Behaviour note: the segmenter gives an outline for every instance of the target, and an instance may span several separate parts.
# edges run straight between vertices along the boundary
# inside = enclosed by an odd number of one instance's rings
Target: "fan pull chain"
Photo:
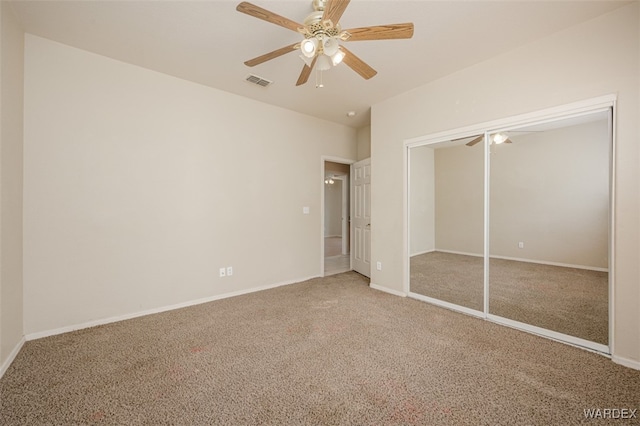
[[[322,70],[317,69],[316,72],[316,88],[323,88],[324,86],[322,78]]]

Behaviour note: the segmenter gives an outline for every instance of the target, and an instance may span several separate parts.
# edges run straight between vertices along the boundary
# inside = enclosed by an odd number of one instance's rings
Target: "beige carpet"
[[[27,342],[0,382],[0,425],[140,424],[220,425],[441,425],[564,425],[585,422],[584,409],[640,408],[640,372],[622,367],[599,355],[406,298],[393,296],[368,288],[367,280],[354,272],[348,273],[43,339]],[[615,424],[633,424],[630,420]]]
[[[608,345],[608,273],[499,259],[490,259],[490,288],[489,311],[492,314],[603,344]],[[411,291],[417,293],[478,310],[483,311],[483,258],[439,252],[433,252],[411,257]]]

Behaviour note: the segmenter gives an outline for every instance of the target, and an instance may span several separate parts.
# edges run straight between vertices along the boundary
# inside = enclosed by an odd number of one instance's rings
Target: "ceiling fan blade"
[[[249,15],[297,32],[298,28],[302,28],[303,25],[262,8],[248,2],[241,2],[236,8],[236,10]]]
[[[295,48],[298,43],[296,43],[286,46],[276,50],[257,57],[244,62],[245,65],[252,67],[283,55],[292,52],[296,50]]]
[[[309,66],[305,64],[299,77],[297,81],[296,86],[299,86],[305,84],[308,80],[309,77],[316,62],[317,56],[312,60],[311,66]]]
[[[343,58],[343,62],[364,78],[368,80],[377,74],[377,71],[375,70],[343,46],[340,47],[345,52],[345,57]]]
[[[351,35],[346,41],[380,40],[383,39],[407,39],[412,37],[414,32],[414,27],[413,23],[403,23],[399,24],[393,24],[373,26],[345,30]]]
[[[336,26],[345,10],[349,4],[350,0],[329,0],[325,6],[322,21],[329,20]]]
[[[478,143],[484,140],[484,135],[481,135],[479,136],[467,143],[465,144],[468,146],[473,146]]]

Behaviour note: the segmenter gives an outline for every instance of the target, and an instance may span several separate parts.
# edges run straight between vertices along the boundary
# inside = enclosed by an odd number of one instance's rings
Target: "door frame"
[[[523,114],[469,126],[404,140],[403,145],[403,160],[404,164],[403,191],[403,291],[410,297],[507,326],[562,342],[570,345],[597,352],[606,356],[615,357],[615,287],[616,283],[615,270],[615,207],[616,127],[617,95],[611,94]],[[609,122],[610,127],[609,190],[609,236],[608,240],[609,250],[608,272],[609,276],[608,296],[609,306],[608,312],[609,326],[608,345],[603,345],[528,324],[521,323],[491,314],[488,309],[489,285],[488,265],[489,259],[489,146],[486,141],[489,134],[509,128],[586,114],[610,108],[611,114]],[[410,149],[416,147],[449,140],[471,136],[482,133],[485,137],[484,172],[485,178],[484,201],[484,306],[481,312],[410,292],[410,231],[409,227],[410,219],[409,197],[410,189]]]
[[[352,178],[352,165],[357,161],[339,157],[322,155],[320,160],[320,190],[320,225],[319,229],[320,235],[320,277],[325,277],[325,261],[324,252],[325,246],[324,242],[325,206],[325,185],[324,181],[325,177],[325,162],[329,161],[330,162],[348,165],[350,166],[349,179],[349,188],[345,188],[345,180],[341,179],[343,182],[343,213],[345,209],[344,203],[345,191],[350,191]],[[344,234],[345,225],[348,231],[350,219],[352,214],[351,207],[351,203],[346,207],[347,211],[347,220],[342,223],[343,235]],[[350,235],[349,240],[349,250],[351,253],[352,243],[352,239]],[[350,269],[352,268],[351,259],[350,260]],[[343,241],[343,252],[345,247]]]

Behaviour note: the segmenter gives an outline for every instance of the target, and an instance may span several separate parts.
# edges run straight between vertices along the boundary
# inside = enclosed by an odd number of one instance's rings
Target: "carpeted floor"
[[[584,409],[640,408],[640,372],[615,364],[606,357],[414,300],[398,297],[368,288],[366,279],[352,272],[47,338],[27,342],[0,382],[0,425],[134,424],[321,425],[353,424],[358,425],[564,425],[585,422]]]
[[[489,313],[606,345],[608,341],[608,273],[602,272],[500,259],[489,259],[490,284]],[[417,293],[481,311],[483,310],[483,258],[440,252],[432,252],[411,257],[411,291]]]
[[[483,311],[484,277],[482,257],[458,255],[442,252],[431,252],[410,257],[410,291],[416,293],[480,311]]]

